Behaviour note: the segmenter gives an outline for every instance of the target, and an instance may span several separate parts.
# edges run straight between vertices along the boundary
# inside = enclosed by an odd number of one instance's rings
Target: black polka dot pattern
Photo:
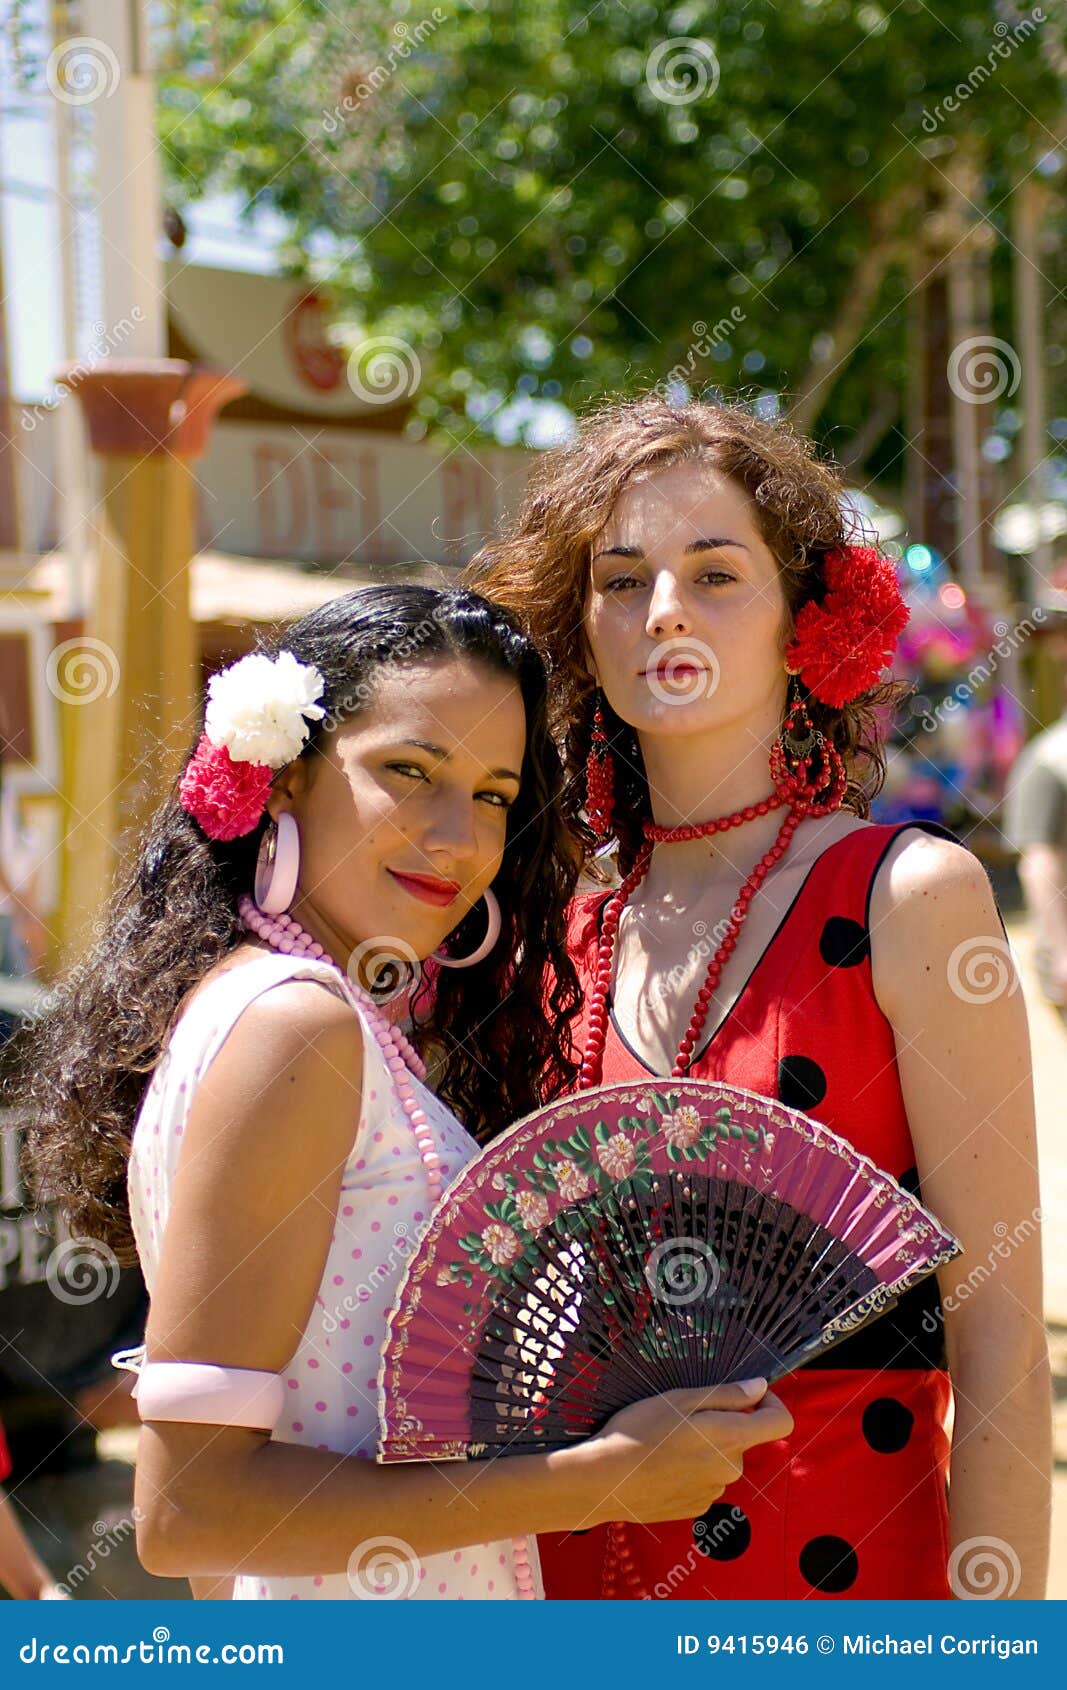
[[[858,1577],[859,1563],[855,1550],[842,1538],[830,1534],[811,1539],[801,1550],[799,1558],[799,1570],[806,1581],[815,1589],[827,1594],[838,1594],[850,1588]]]
[[[903,1404],[893,1397],[880,1397],[868,1404],[863,1413],[862,1420],[863,1435],[871,1449],[882,1454],[893,1454],[904,1448],[909,1441],[914,1423],[914,1414]]]
[[[806,1112],[817,1106],[827,1094],[827,1080],[824,1071],[814,1059],[801,1055],[784,1057],[778,1064],[777,1079],[777,1094],[780,1101],[787,1106]]]
[[[868,931],[857,921],[849,917],[831,916],[825,923],[819,940],[819,951],[824,962],[829,966],[846,968],[861,964],[870,954],[870,943]]]
[[[704,1555],[716,1561],[725,1562],[736,1560],[748,1550],[751,1540],[751,1525],[744,1511],[738,1506],[717,1502],[694,1522],[693,1533],[697,1546]]]

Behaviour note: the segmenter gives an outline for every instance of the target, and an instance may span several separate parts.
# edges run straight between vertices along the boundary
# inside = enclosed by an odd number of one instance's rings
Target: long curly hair
[[[329,726],[358,713],[373,699],[375,675],[384,665],[456,657],[474,658],[517,682],[524,702],[527,734],[519,795],[509,810],[503,860],[493,884],[502,912],[502,936],[488,957],[461,974],[445,969],[435,973],[428,1010],[421,1002],[414,1040],[433,1064],[437,1092],[482,1142],[574,1081],[568,1025],[580,1001],[578,982],[565,948],[565,913],[580,863],[560,808],[562,768],[549,725],[545,666],[536,648],[507,612],[471,592],[446,592],[423,586],[378,586],[340,596],[306,615],[264,647],[270,656],[285,648],[324,676],[326,715],[312,730],[300,756],[314,757]],[[26,1119],[28,1172],[41,1197],[59,1201],[75,1234],[104,1242],[126,1261],[134,1255],[125,1189],[131,1135],[147,1084],[186,996],[220,959],[248,937],[236,914],[237,898],[250,888],[266,815],[251,834],[223,844],[208,837],[178,801],[177,780],[140,840],[138,865],[114,893],[94,947],[61,983],[45,1013],[23,1026],[5,1053],[5,1093]],[[449,941],[460,955],[477,945],[485,919],[475,909],[458,925]]]
[[[546,654],[550,664],[553,729],[563,749],[568,780],[565,801],[568,823],[588,857],[596,843],[582,816],[595,691],[583,638],[583,611],[594,544],[629,483],[680,463],[709,463],[731,478],[750,498],[760,534],[777,561],[790,623],[782,647],[792,638],[792,620],[805,602],[820,600],[826,588],[822,559],[836,546],[857,540],[856,523],[843,508],[844,486],[835,468],[817,459],[813,445],[784,422],[763,420],[742,404],[694,402],[675,407],[658,396],[604,402],[581,419],[574,439],[541,458],[510,525],[473,557],[464,579],[489,598],[512,611]],[[906,683],[889,679],[837,710],[816,701],[798,681],[813,721],[841,753],[849,777],[843,805],[864,818],[885,777],[884,731],[887,717],[909,690]],[[637,735],[603,700],[605,727],[615,766],[615,827],[622,871],[634,860],[651,806]]]

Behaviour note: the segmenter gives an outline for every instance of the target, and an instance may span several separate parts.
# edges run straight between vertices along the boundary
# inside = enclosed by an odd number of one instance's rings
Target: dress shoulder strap
[[[942,824],[931,820],[917,819],[891,823],[875,823],[851,832],[824,849],[813,865],[806,888],[813,897],[810,901],[833,908],[831,913],[860,924],[865,930],[869,925],[870,903],[877,872],[890,849],[904,831],[914,829],[964,845],[958,836]]]
[[[364,1056],[383,1080],[388,1078],[384,1058],[359,998],[346,977],[331,965],[316,959],[271,952],[227,970],[200,988],[175,1023],[157,1074],[157,1092],[176,1076],[181,1080],[200,1075],[207,1069],[244,1011],[257,998],[276,985],[291,980],[312,978],[352,1005],[363,1031]]]

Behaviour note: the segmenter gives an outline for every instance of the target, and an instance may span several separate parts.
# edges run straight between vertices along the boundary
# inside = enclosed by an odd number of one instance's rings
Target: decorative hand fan
[[[912,1195],[822,1124],[759,1094],[710,1082],[653,1080],[577,1093],[514,1124],[463,1170],[444,1195],[407,1268],[392,1311],[379,1374],[380,1461],[457,1459],[558,1449],[590,1436],[618,1409],[662,1391],[762,1376],[772,1382],[888,1310],[901,1294],[960,1252],[960,1245]]]

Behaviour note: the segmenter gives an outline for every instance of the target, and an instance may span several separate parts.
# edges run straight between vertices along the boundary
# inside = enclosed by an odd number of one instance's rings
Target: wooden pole
[[[95,591],[86,628],[49,680],[68,720],[71,766],[63,787],[69,795],[54,965],[64,965],[84,950],[117,871],[129,870],[139,834],[169,788],[191,743],[199,691],[188,569],[195,544],[195,484],[190,465],[204,453],[217,410],[246,390],[241,380],[175,360],[112,360],[91,371],[77,365],[61,376],[81,401],[100,475]]]

